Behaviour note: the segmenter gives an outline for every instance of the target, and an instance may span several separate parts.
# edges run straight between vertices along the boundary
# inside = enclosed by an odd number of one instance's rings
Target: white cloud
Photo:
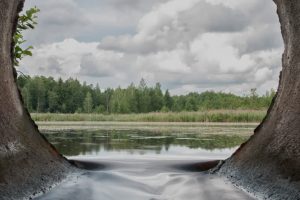
[[[236,31],[245,28],[247,19],[238,11],[230,9],[220,5],[214,6],[202,0],[190,0],[186,1],[176,0],[172,0],[158,6],[153,9],[142,17],[137,25],[137,33],[134,35],[111,36],[104,38],[99,46],[99,48],[112,50],[123,51],[130,53],[142,53],[144,54],[151,53],[163,50],[172,50],[180,43],[187,43],[192,40],[200,34],[207,32]]]
[[[77,41],[73,39],[67,39],[57,43],[47,44],[36,47],[33,51],[33,57],[26,57],[22,62],[22,66],[31,73],[41,74],[48,73],[55,76],[67,76],[77,74],[81,69],[81,65],[82,61],[89,55],[99,56],[100,53],[102,57],[106,57],[107,52],[98,50],[96,46],[100,43],[82,43]],[[61,74],[53,74],[53,68],[55,69],[60,68],[55,72],[59,71]]]
[[[163,72],[168,73],[189,74],[191,71],[190,67],[187,64],[184,59],[186,52],[182,49],[175,49],[177,50],[169,51],[162,51],[155,54],[146,55],[138,56],[137,61],[137,66],[138,64],[140,70],[145,70],[154,71],[154,69],[156,73],[160,73]]]
[[[269,80],[272,76],[272,72],[269,68],[265,67],[265,68],[258,69],[255,74],[255,81],[259,83],[263,82],[263,83],[267,80]]]
[[[231,43],[231,41],[235,36],[235,34],[221,33],[208,33],[203,35],[198,39],[197,39],[191,43],[191,51],[195,56],[199,67],[213,66],[218,67],[217,71],[220,73],[244,73],[251,69],[255,63],[250,57],[249,55],[239,55],[239,49],[235,48]]]

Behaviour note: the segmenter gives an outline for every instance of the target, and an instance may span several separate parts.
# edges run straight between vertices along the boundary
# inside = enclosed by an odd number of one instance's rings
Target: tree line
[[[173,112],[206,110],[219,109],[264,109],[268,108],[275,94],[275,90],[271,90],[260,96],[256,93],[256,89],[252,89],[248,95],[240,96],[228,93],[209,91],[201,93],[190,93],[186,95],[181,95],[171,96],[168,90],[162,91],[160,83],[157,83],[153,86],[148,86],[143,78],[138,85],[131,84],[126,88],[117,87],[116,89],[108,88],[102,91],[97,83],[97,86],[80,83],[77,79],[70,78],[64,81],[61,78],[57,80],[51,77],[37,76],[33,77],[27,76],[19,76],[17,81],[22,94],[25,106],[32,112],[45,113],[45,112],[56,113],[137,113],[164,112],[173,111]]]

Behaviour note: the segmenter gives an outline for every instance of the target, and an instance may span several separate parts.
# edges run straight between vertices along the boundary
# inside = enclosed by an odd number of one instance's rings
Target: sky
[[[164,89],[169,89],[172,95],[186,94],[190,92],[201,92],[210,90],[234,93],[240,95],[248,94],[251,88],[256,88],[261,95],[268,90],[277,88],[279,73],[281,69],[281,57],[283,50],[283,44],[275,4],[270,0],[104,0],[26,0],[25,9],[36,6],[42,11],[38,14],[38,25],[35,30],[31,30],[25,33],[27,44],[34,46],[33,56],[24,58],[20,65],[20,71],[29,75],[40,75],[67,78],[72,77],[91,84],[99,84],[101,88],[127,87],[131,82],[137,85],[143,77],[150,86],[160,81]]]

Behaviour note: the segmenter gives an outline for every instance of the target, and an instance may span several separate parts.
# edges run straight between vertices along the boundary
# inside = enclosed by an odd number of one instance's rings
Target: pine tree
[[[48,107],[49,105],[48,111],[51,112],[57,112],[57,111],[59,107],[59,98],[56,92],[52,91],[49,91],[48,94]]]
[[[92,97],[90,92],[89,91],[86,95],[86,96],[83,103],[83,111],[86,113],[91,113],[93,108],[93,102]]]
[[[164,97],[164,103],[166,107],[170,110],[172,109],[174,103],[172,97],[170,95],[169,90],[166,90]]]

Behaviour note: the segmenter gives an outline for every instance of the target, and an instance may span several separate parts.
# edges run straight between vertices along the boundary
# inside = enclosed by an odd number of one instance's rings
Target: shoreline
[[[148,122],[134,121],[130,122],[126,121],[36,121],[35,123],[39,125],[64,125],[68,124],[77,125],[118,125],[122,124],[127,125],[158,125],[163,126],[167,125],[184,126],[232,126],[238,125],[236,126],[254,126],[259,125],[260,122]]]
[[[156,112],[150,113],[128,114],[99,114],[93,113],[89,114],[79,113],[70,114],[54,113],[31,113],[31,117],[36,121],[42,121],[46,122],[57,121],[62,121],[66,122],[70,121],[79,122],[85,121],[90,122],[90,121],[97,122],[111,122],[113,121],[118,123],[121,122],[174,122],[179,123],[183,122],[196,123],[219,122],[234,123],[238,122],[247,123],[256,123],[261,122],[264,118],[266,114],[266,110],[207,110],[209,111],[186,112]]]
[[[208,134],[221,135],[241,135],[248,136],[252,135],[254,130],[259,123],[236,123],[228,122],[230,123],[210,122],[118,122],[114,121],[110,122],[104,122],[84,121],[80,122],[76,121],[52,122],[45,122],[37,121],[36,123],[42,132],[63,131],[73,130],[78,131],[86,131],[109,130],[113,131],[116,130],[135,130],[157,132],[166,132],[183,133],[181,132],[190,133]]]

